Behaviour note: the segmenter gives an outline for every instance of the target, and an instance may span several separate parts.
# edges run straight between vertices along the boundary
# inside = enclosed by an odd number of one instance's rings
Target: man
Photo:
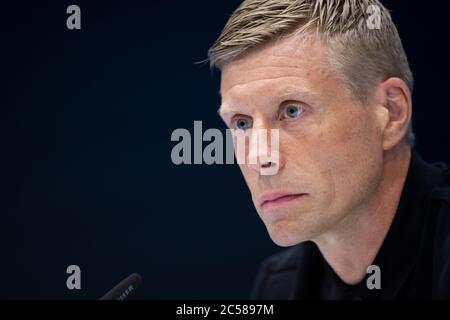
[[[293,247],[264,261],[251,297],[259,299],[347,299],[450,298],[450,172],[444,165],[429,165],[422,160],[413,148],[414,136],[411,126],[413,78],[400,38],[388,11],[376,0],[246,0],[232,15],[218,39],[209,51],[211,66],[221,69],[221,117],[230,128],[244,130],[277,129],[279,133],[279,156],[276,164],[269,160],[240,165],[255,206],[273,241],[280,246]],[[262,168],[277,166],[277,174],[261,175]]]

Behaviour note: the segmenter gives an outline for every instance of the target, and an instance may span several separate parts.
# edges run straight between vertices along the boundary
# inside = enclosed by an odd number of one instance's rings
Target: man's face
[[[266,46],[222,67],[221,92],[222,99],[221,116],[231,129],[279,129],[279,155],[278,172],[274,175],[261,175],[261,164],[253,165],[241,164],[240,168],[252,195],[253,202],[273,241],[279,245],[286,246],[313,239],[330,230],[348,217],[364,210],[364,205],[372,196],[380,181],[383,168],[382,134],[376,124],[373,108],[362,105],[355,101],[328,62],[324,45],[314,40],[304,41],[297,35]]]

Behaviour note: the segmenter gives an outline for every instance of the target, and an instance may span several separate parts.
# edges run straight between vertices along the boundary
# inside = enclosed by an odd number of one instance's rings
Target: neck
[[[365,277],[368,266],[372,264],[387,234],[396,213],[407,174],[411,155],[410,147],[406,145],[400,145],[385,153],[383,161],[383,174],[379,185],[370,201],[357,211],[350,214],[335,227],[314,240],[325,259],[338,276],[346,283],[351,285],[359,283]]]

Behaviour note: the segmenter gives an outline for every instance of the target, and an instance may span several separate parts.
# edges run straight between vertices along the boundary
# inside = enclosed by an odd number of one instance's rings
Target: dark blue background
[[[143,299],[182,298],[247,298],[259,262],[266,256],[280,250],[271,241],[251,202],[251,198],[237,166],[174,166],[170,160],[172,130],[185,127],[193,132],[193,120],[202,120],[204,128],[225,128],[215,113],[219,105],[219,72],[211,73],[207,65],[194,63],[206,58],[207,50],[217,37],[228,17],[241,1],[130,1],[34,1],[2,6],[2,84],[0,124],[1,142],[0,201],[0,298],[25,298],[96,299],[131,272],[138,272],[144,277],[144,285],[133,297]],[[445,1],[397,1],[383,1],[390,8],[403,40],[416,80],[414,99],[414,121],[418,150],[427,161],[443,160],[450,163],[448,92],[449,53],[446,44],[449,29]],[[69,31],[66,27],[66,7],[71,4],[80,5],[82,12],[82,31]],[[72,264],[80,265],[82,272],[82,291],[69,291],[66,287],[66,267]]]

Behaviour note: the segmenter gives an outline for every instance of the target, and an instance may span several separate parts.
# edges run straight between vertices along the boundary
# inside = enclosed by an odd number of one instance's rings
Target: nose
[[[247,162],[247,166],[261,175],[274,175],[278,173],[280,166],[279,143],[279,130],[277,129],[253,128],[251,134],[249,145],[249,152]],[[268,140],[268,134],[270,138]]]

